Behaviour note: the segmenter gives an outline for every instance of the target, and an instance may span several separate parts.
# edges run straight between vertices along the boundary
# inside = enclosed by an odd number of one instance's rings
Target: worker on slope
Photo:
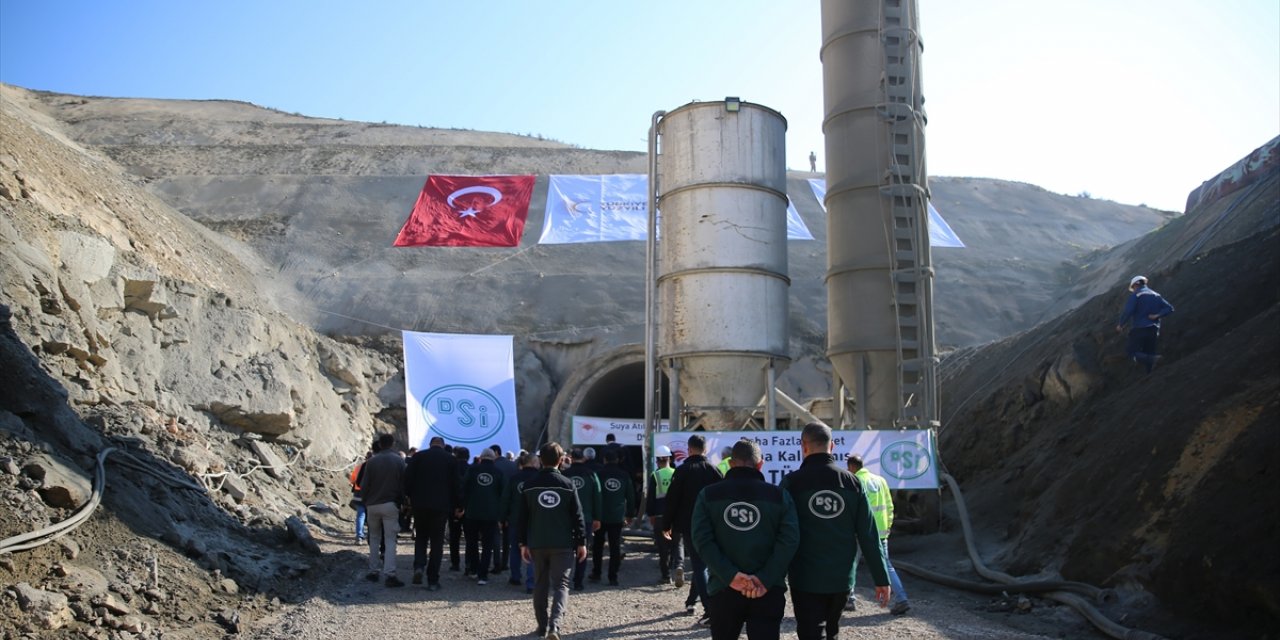
[[[888,550],[888,541],[894,518],[894,507],[889,487],[884,478],[866,469],[860,456],[852,453],[847,459],[847,468],[860,480],[878,530],[880,546],[880,553],[887,571],[893,599],[890,609],[890,614],[899,615],[906,613],[910,607],[905,590],[898,575],[891,562]],[[853,608],[856,598],[851,591],[849,599],[849,608]],[[873,577],[877,572],[872,568]]]
[[[1116,332],[1122,332],[1126,324],[1131,324],[1126,350],[1128,356],[1145,367],[1146,372],[1150,373],[1154,367],[1158,358],[1157,351],[1161,318],[1173,313],[1174,307],[1159,294],[1148,287],[1148,282],[1145,276],[1138,275],[1131,279],[1129,287],[1130,293],[1116,326]]]

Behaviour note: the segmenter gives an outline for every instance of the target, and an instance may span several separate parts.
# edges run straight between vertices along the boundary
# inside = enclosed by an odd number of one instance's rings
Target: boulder
[[[20,608],[34,618],[38,625],[47,630],[59,630],[74,620],[74,614],[69,605],[69,600],[65,595],[36,588],[24,582],[11,587],[17,597]]]
[[[52,507],[67,509],[76,508],[86,503],[92,493],[92,484],[88,475],[82,470],[65,463],[53,457],[41,454],[32,458],[22,467],[23,474],[42,483],[38,491],[45,503]]]

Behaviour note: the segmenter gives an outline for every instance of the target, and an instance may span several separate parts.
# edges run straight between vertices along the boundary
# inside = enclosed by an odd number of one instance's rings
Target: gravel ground
[[[247,638],[303,640],[353,637],[402,638],[472,638],[503,639],[530,638],[535,626],[531,602],[523,587],[508,585],[506,572],[492,576],[486,587],[447,569],[447,557],[440,591],[428,592],[420,585],[391,588],[365,581],[365,558],[351,540],[321,542],[328,561],[323,575],[313,576],[318,586],[314,596],[273,616],[254,621]],[[844,614],[841,638],[984,639],[1087,638],[1101,637],[1068,610],[1039,600],[1028,613],[1015,613],[1006,603],[986,597],[947,590],[903,576],[913,604],[910,613],[896,617],[871,604]],[[588,582],[585,592],[571,592],[562,630],[565,638],[584,639],[623,638],[676,640],[709,638],[711,633],[683,611],[684,589],[656,585],[659,575],[654,550],[642,531],[627,534],[619,588]],[[412,541],[405,535],[398,546],[399,576],[407,582],[412,574]],[[783,637],[794,637],[794,621],[789,602],[782,626]],[[859,598],[870,598],[871,590],[859,588]],[[921,562],[915,553],[903,558]]]

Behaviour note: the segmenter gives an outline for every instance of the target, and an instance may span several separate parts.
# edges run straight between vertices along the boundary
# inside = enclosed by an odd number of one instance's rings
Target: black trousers
[[[459,568],[460,556],[460,546],[464,528],[462,519],[451,514],[447,520],[448,524],[450,556],[451,567],[455,570]]]
[[[478,579],[487,580],[488,576],[498,544],[498,521],[464,518],[467,539],[465,547],[466,566],[474,568]]]
[[[446,511],[415,508],[413,518],[415,526],[414,571],[426,570],[428,584],[438,584],[443,555],[445,526],[449,515]]]
[[[593,568],[591,575],[597,577],[601,576],[601,568],[604,546],[607,540],[609,548],[609,571],[608,576],[612,581],[617,579],[622,558],[621,553],[621,535],[623,523],[602,523],[600,530],[596,532],[596,536],[593,542],[592,553]]]
[[[710,595],[708,612],[711,620],[711,632],[713,640],[736,640],[745,626],[748,640],[778,640],[780,633],[780,624],[785,610],[785,587],[772,587],[763,597],[752,599],[747,598],[737,591],[727,587],[716,593]]]
[[[833,594],[802,592],[792,589],[791,596],[796,622],[796,632],[799,640],[835,640],[838,636],[840,619],[849,594],[848,591]]]

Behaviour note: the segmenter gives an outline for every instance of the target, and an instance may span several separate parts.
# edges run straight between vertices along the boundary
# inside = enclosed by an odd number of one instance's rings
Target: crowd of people
[[[836,639],[842,612],[857,606],[853,594],[856,566],[864,563],[870,571],[878,604],[899,615],[910,609],[905,591],[887,556],[894,509],[886,481],[865,468],[858,456],[849,456],[843,468],[834,454],[831,429],[815,422],[801,432],[803,463],[777,486],[765,482],[759,445],[745,438],[725,449],[719,466],[705,456],[706,439],[697,433],[688,437],[686,458],[676,467],[669,449],[660,446],[643,504],[657,550],[661,584],[688,587],[683,606],[717,639],[737,638],[744,629],[751,640],[778,637],[789,590],[799,639]],[[613,441],[597,456],[593,448],[546,444],[536,452],[504,453],[496,444],[473,456],[466,447],[452,447],[436,436],[423,451],[399,452],[390,433],[379,437],[364,462],[351,472],[357,544],[368,544],[368,580],[392,587],[405,586],[396,573],[396,539],[402,528],[412,528],[414,539],[412,582],[438,592],[447,543],[449,567],[487,586],[492,575],[506,573],[510,585],[524,588],[532,597],[537,636],[558,640],[570,592],[585,590],[584,580],[618,586],[623,562],[622,531],[640,514],[636,483],[620,445]]]

